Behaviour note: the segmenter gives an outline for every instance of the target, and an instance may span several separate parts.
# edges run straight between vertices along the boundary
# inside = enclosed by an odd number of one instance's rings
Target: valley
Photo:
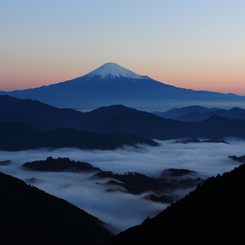
[[[101,244],[120,232],[125,231],[124,235],[115,236],[108,244],[119,244],[127,238],[128,230],[134,230],[134,226],[148,228],[147,224],[155,222],[164,210],[172,210],[173,205],[184,202],[193,191],[197,192],[210,179],[232,170],[243,163],[244,155],[245,123],[245,110],[239,107],[227,108],[217,107],[222,103],[229,105],[235,103],[242,104],[244,97],[240,96],[202,91],[185,90],[157,82],[147,77],[136,74],[113,63],[108,63],[84,76],[70,81],[34,89],[1,93],[0,99],[0,172],[22,180],[23,194],[30,202],[30,206],[35,206],[30,196],[31,188],[37,188],[59,199],[63,199],[99,220],[100,228],[94,228],[101,232],[97,241],[87,237],[87,244]],[[172,108],[164,111],[162,103],[166,105],[172,101],[179,105],[189,104],[189,106]],[[14,234],[24,234],[21,239],[28,239],[28,233],[20,229]],[[14,189],[6,189],[7,197],[17,195]],[[204,107],[205,101],[211,101],[215,107]],[[11,218],[10,227],[16,227],[16,220]],[[199,97],[199,105],[191,104]],[[16,213],[16,217],[24,220],[20,213]],[[8,207],[4,205],[4,210],[12,212]],[[69,239],[62,242],[69,245]],[[38,240],[38,235],[30,239]],[[28,185],[24,189],[24,182]],[[79,235],[85,239],[86,235]],[[10,177],[7,181],[13,181]],[[138,234],[137,228],[134,234]],[[17,201],[23,202],[22,198]]]

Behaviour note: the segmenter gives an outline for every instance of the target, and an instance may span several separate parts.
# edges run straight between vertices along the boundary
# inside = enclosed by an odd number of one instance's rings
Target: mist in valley
[[[44,172],[28,170],[22,167],[24,163],[37,160],[44,160],[48,157],[52,156],[54,158],[63,157],[67,157],[75,161],[87,162],[103,170],[121,174],[125,173],[129,171],[141,173],[151,177],[159,177],[162,171],[169,168],[188,169],[197,172],[193,177],[199,177],[206,178],[232,170],[239,164],[227,156],[231,155],[235,155],[239,156],[244,155],[244,148],[245,142],[241,140],[227,139],[228,144],[222,143],[198,143],[178,144],[173,141],[158,141],[161,145],[157,147],[151,147],[143,145],[136,149],[129,147],[112,151],[105,151],[99,150],[87,151],[70,148],[66,148],[53,150],[47,149],[12,152],[0,151],[0,161],[11,160],[8,165],[4,164],[0,165],[0,171],[4,173],[9,174],[23,180],[27,183],[68,201],[116,228],[115,232],[121,231],[133,226],[141,223],[145,218],[154,216],[168,206],[168,204],[158,203],[143,199],[144,194],[136,195],[120,192],[107,192],[108,186],[103,185],[109,179],[100,179],[98,184],[98,180],[91,178],[96,172],[77,173],[67,172]],[[173,191],[179,198],[189,193],[190,189],[181,189]]]

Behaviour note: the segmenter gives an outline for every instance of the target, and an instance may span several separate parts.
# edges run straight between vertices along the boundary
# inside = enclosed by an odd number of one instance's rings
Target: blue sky
[[[232,92],[245,95],[245,44],[245,1],[209,0],[204,1],[192,0],[154,0],[150,1],[126,0],[95,0],[91,1],[77,0],[45,0],[41,1],[31,0],[0,0],[0,33],[1,37],[0,54],[0,90],[10,90],[34,87],[60,82],[84,75],[107,62],[114,62],[141,75],[147,75],[156,80],[179,87],[224,92]]]

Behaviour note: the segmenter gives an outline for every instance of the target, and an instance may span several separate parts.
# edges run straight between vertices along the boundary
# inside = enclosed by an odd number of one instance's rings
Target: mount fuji
[[[91,72],[83,76],[67,81],[31,89],[19,90],[8,92],[1,91],[0,95],[8,95],[22,99],[34,99],[50,105],[62,108],[71,108],[81,110],[91,110],[103,106],[107,106],[115,104],[122,104],[126,106],[133,107],[142,110],[152,111],[157,110],[166,110],[178,106],[194,104],[216,106],[232,106],[245,104],[245,97],[232,94],[224,94],[215,92],[201,91],[197,91],[189,89],[180,88],[162,83],[148,77],[139,75],[114,63],[109,62],[103,65]]]

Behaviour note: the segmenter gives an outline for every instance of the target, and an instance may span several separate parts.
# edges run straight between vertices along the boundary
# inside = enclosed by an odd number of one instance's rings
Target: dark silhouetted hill
[[[89,112],[85,113],[71,109],[60,109],[40,102],[36,100],[26,99],[19,99],[5,95],[0,95],[0,121],[12,122],[16,121],[28,124],[39,130],[49,130],[61,128],[74,128],[80,130],[88,130],[94,127],[118,114],[129,112],[137,112],[137,110],[133,109],[120,105],[115,105],[107,107],[102,107]]]
[[[193,122],[184,122],[178,121],[171,119],[167,119],[145,112],[139,113],[126,113],[120,114],[106,121],[96,128],[93,129],[93,131],[103,134],[107,134],[115,132],[128,134],[133,133],[147,137],[153,139],[158,139],[163,140],[185,138],[203,138],[218,139],[226,137],[232,137],[245,138],[245,120],[239,120],[223,118],[218,116],[213,116],[206,120],[197,123]]]
[[[101,134],[85,131],[82,132],[74,129],[58,129],[47,132],[38,130],[28,125],[22,123],[14,122],[0,122],[0,149],[3,150],[14,151],[31,149],[44,148],[54,148],[73,147],[81,149],[94,149],[111,150],[128,145],[132,146],[137,147],[137,144],[145,144],[157,147],[158,143],[144,137],[136,135],[118,134],[116,133],[108,135],[99,135]]]
[[[167,119],[145,112],[139,113],[126,113],[120,114],[104,122],[99,126],[93,129],[93,131],[103,134],[107,134],[112,132],[116,132],[120,133],[124,132],[133,133],[133,132],[140,135],[154,139],[170,139],[186,137],[191,134],[192,127],[192,123],[185,123],[177,121],[171,119]]]
[[[201,187],[200,184],[196,189],[185,197],[170,206],[152,219],[148,218],[140,225],[131,228],[121,233],[108,242],[106,245],[123,244],[131,245],[139,244],[143,245],[180,244],[245,244],[244,232],[245,226],[244,220],[245,216],[244,208],[245,204],[245,165],[243,164],[228,173],[224,173],[222,176],[212,177],[206,180]]]
[[[86,162],[82,162],[70,160],[69,158],[60,158],[54,159],[51,157],[49,157],[45,159],[47,160],[39,160],[31,162],[26,162],[26,163],[21,166],[23,166],[29,169],[37,171],[49,171],[60,172],[64,171],[75,172],[96,171],[101,171],[101,169],[94,167],[90,164]]]
[[[217,115],[221,117],[225,117],[229,119],[245,119],[245,110],[240,108],[234,107],[233,109],[227,110],[221,109],[209,112],[200,113],[198,112],[192,112],[181,116],[176,119],[176,120],[185,121],[199,122],[207,119],[214,115]]]
[[[70,109],[60,109],[43,104],[41,102],[30,100],[22,100],[5,96],[0,96],[0,102],[4,100],[5,106],[0,106],[0,119],[3,121],[16,121],[21,122],[23,121],[37,129],[47,131],[53,130],[50,136],[55,135],[61,139],[61,143],[56,147],[64,147],[62,137],[67,134],[69,145],[76,147],[77,142],[74,146],[74,141],[79,136],[75,136],[75,129],[80,131],[87,130],[105,135],[114,133],[127,134],[136,134],[147,138],[165,140],[169,139],[192,138],[203,138],[218,139],[228,137],[232,137],[245,138],[245,120],[239,119],[230,119],[214,115],[200,122],[184,122],[171,119],[167,119],[147,112],[137,110],[120,105],[115,105],[107,107],[101,107],[90,112],[84,113]],[[234,108],[229,111],[235,115],[241,114],[242,109]],[[73,135],[73,143],[71,143],[71,138],[68,134]],[[11,118],[6,116],[6,114],[11,115]],[[108,137],[112,141],[112,136]],[[91,142],[95,138],[91,137]],[[115,134],[113,139],[115,142]],[[66,134],[64,129],[66,127]]]
[[[16,178],[0,173],[0,244],[23,245],[21,244],[32,245],[47,245],[56,244],[73,245],[77,244],[96,245],[100,244],[112,237],[112,234],[103,228],[104,223],[91,215],[62,199],[57,198],[40,190],[35,187],[28,185],[24,182]]]
[[[214,108],[207,109],[207,108],[199,106],[188,106],[190,107],[176,108],[175,108],[165,112],[154,112],[153,114],[166,118],[173,119],[181,121],[190,122],[199,122],[207,119],[211,117],[212,116],[217,115],[221,117],[225,117],[229,119],[245,119],[245,110],[237,107],[233,107],[233,108],[229,110]]]
[[[119,174],[108,171],[102,171],[92,176],[92,179],[98,180],[95,183],[108,186],[107,192],[113,192],[117,191],[129,193],[135,195],[144,194],[143,198],[157,202],[170,203],[181,198],[172,192],[177,189],[182,190],[188,188],[195,188],[198,184],[203,183],[204,180],[199,177],[196,173],[190,170],[184,169],[168,169],[163,171],[158,178],[150,177],[140,173],[136,172],[128,172],[123,174]],[[98,182],[102,179],[109,179],[109,181],[102,183]],[[195,176],[190,176],[193,174]]]
[[[169,110],[165,112],[161,112],[157,111],[158,112],[153,112],[153,114],[166,118],[178,120],[176,119],[178,118],[189,113],[197,112],[198,113],[203,113],[213,111],[215,111],[219,109],[215,108],[208,109],[202,106],[196,105],[192,106],[191,106],[179,108],[174,108]]]

